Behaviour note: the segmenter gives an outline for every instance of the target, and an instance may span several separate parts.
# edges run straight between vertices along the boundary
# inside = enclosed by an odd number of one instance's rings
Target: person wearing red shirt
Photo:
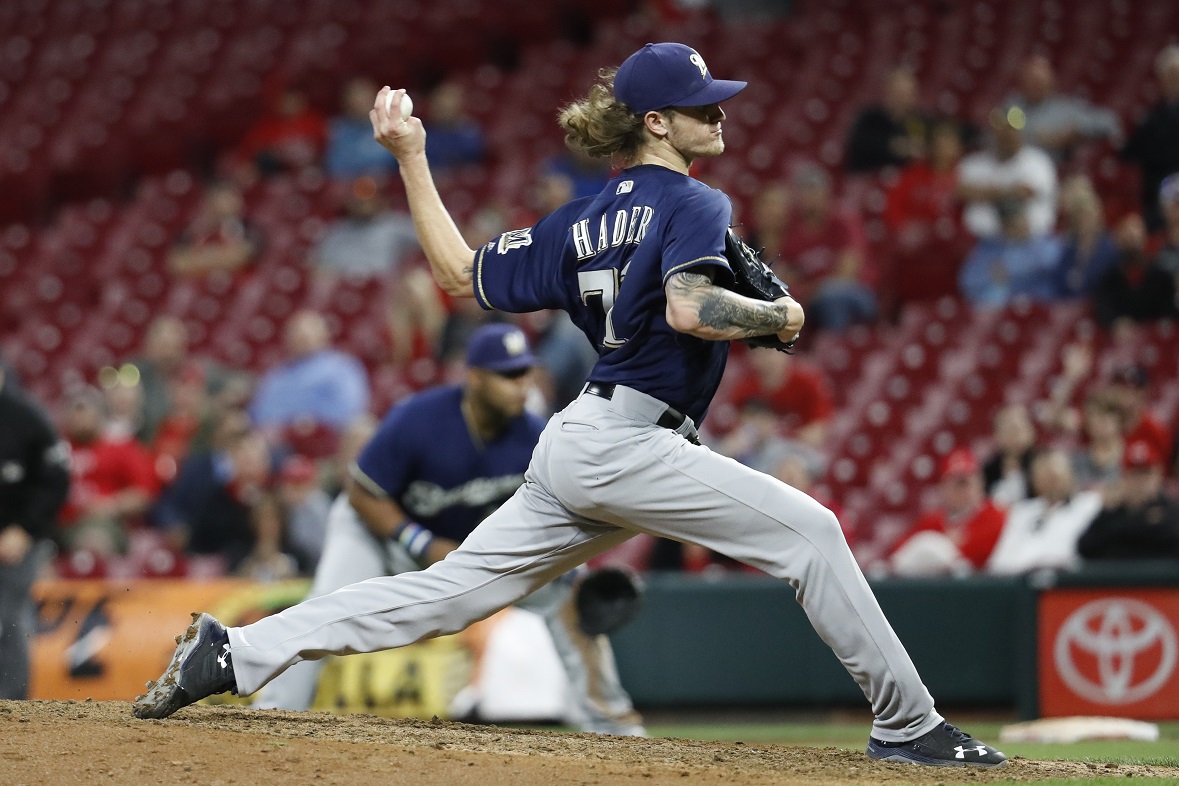
[[[778,429],[783,436],[791,437],[816,448],[821,448],[826,436],[826,429],[835,408],[829,382],[820,370],[799,357],[777,352],[748,352],[749,363],[730,394],[730,402],[739,413],[751,402],[762,401],[779,420]]]
[[[253,164],[262,175],[289,171],[298,171],[314,165],[318,162],[325,147],[327,134],[327,123],[323,115],[310,106],[304,93],[297,88],[288,86],[281,90],[273,101],[270,111],[249,129],[234,152],[234,157],[243,164]]]
[[[956,168],[962,154],[960,133],[956,125],[946,122],[935,126],[931,134],[929,159],[915,161],[904,168],[896,181],[888,191],[885,216],[887,224],[903,244],[912,246],[924,241],[932,234],[944,228],[953,231],[957,222],[957,214],[960,206],[956,196],[957,185]]]
[[[1114,375],[1109,389],[1118,403],[1122,413],[1126,444],[1137,442],[1148,442],[1159,456],[1168,457],[1172,456],[1173,434],[1161,421],[1148,411],[1146,406],[1150,387],[1150,378],[1145,368],[1135,365],[1119,368]]]
[[[932,128],[928,160],[918,160],[906,166],[887,193],[885,218],[892,240],[894,287],[899,298],[905,301],[926,300],[956,293],[958,268],[972,242],[959,221],[961,205],[957,197],[957,166],[962,154],[961,131],[954,123],[945,121]]]
[[[984,492],[982,476],[978,462],[968,449],[959,449],[950,453],[943,464],[940,485],[942,507],[924,514],[893,546],[887,557],[889,572],[904,576],[959,574],[981,569],[986,563],[998,540],[1006,520],[1006,513],[987,498]]]
[[[245,218],[243,196],[238,188],[230,182],[222,181],[208,185],[200,211],[173,246],[168,255],[167,266],[172,274],[183,277],[200,277],[215,273],[232,273],[250,264],[261,250],[263,244],[261,233]]]
[[[867,239],[859,216],[836,210],[829,175],[818,165],[808,165],[800,168],[792,180],[791,205],[781,245],[782,259],[774,263],[783,279],[789,282],[792,295],[808,303],[808,320],[822,328],[839,331],[856,322],[868,322],[875,319],[879,310],[874,290],[875,270],[869,265]]]
[[[93,388],[83,388],[69,397],[65,415],[65,432],[71,447],[70,468],[71,478],[70,495],[60,515],[59,540],[69,549],[89,549],[105,556],[125,550],[128,527],[133,526],[146,511],[159,490],[151,455],[144,446],[129,436],[116,437],[105,433],[105,402],[101,393]]]

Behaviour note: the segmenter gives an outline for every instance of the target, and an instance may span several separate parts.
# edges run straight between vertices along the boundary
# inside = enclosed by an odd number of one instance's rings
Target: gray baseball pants
[[[619,680],[609,639],[604,636],[587,636],[579,629],[573,598],[573,576],[563,576],[519,601],[517,607],[539,614],[545,622],[557,653],[569,680],[571,705],[564,720],[569,724],[590,732],[630,735],[643,733],[640,719]],[[308,598],[315,598],[327,595],[343,587],[370,579],[418,571],[420,567],[398,542],[376,539],[360,520],[345,496],[340,495],[330,509],[324,550]],[[258,709],[308,710],[314,701],[324,660],[304,660],[293,665],[264,686],[251,706]]]
[[[0,565],[0,699],[27,699],[30,681],[30,662],[29,658],[30,638],[36,632],[35,605],[30,591],[39,571],[52,557],[55,548],[49,540],[34,541],[25,557],[18,563],[11,565]]]
[[[862,689],[874,712],[873,736],[883,741],[906,741],[928,732],[942,720],[906,651],[888,623],[845,542],[835,515],[805,494],[656,425],[667,405],[639,392],[618,385],[610,400],[584,394],[550,420],[534,453],[523,487],[464,541],[463,546],[427,570],[365,581],[305,602],[248,626],[228,629],[239,693],[250,694],[295,663],[329,655],[390,649],[459,630],[532,593],[569,570],[640,532],[696,543],[729,556],[788,582],[814,627]]]

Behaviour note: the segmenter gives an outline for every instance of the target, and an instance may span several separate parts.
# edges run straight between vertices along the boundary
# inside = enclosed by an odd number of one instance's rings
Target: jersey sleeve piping
[[[715,263],[727,270],[729,269],[727,260],[721,256],[703,256],[678,265],[668,270],[663,279],[664,285],[670,277],[688,268],[701,265],[707,263]]]
[[[483,258],[488,246],[482,245],[476,255],[474,263],[474,293],[477,301],[484,310],[495,310],[495,308],[487,299],[482,280],[483,266]]]
[[[388,492],[381,487],[377,482],[364,473],[355,461],[349,466],[349,472],[353,480],[371,494],[382,499],[390,497]]]

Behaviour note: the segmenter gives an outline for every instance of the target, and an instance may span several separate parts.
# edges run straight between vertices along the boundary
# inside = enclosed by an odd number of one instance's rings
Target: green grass
[[[867,742],[868,726],[863,723],[655,723],[648,727],[651,736],[720,741],[844,748],[861,750]],[[1021,756],[1033,759],[1146,765],[1179,767],[1179,723],[1161,723],[1159,741],[1153,743],[1121,740],[1095,740],[1069,744],[1003,744],[1002,749],[1010,756]],[[1057,786],[1125,784],[1125,777],[1098,777],[1093,779],[1044,781],[1039,783]],[[1001,724],[992,722],[965,724],[970,733],[989,742],[997,742]],[[1150,779],[1150,783],[1179,785],[1179,779]]]

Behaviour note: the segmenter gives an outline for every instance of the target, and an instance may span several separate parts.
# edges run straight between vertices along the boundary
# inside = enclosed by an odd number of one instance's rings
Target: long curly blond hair
[[[621,164],[633,163],[646,140],[644,119],[614,97],[614,79],[618,68],[606,68],[599,71],[599,79],[591,88],[587,96],[564,107],[559,111],[558,122],[566,133],[565,141],[567,146],[594,158],[610,158]]]

